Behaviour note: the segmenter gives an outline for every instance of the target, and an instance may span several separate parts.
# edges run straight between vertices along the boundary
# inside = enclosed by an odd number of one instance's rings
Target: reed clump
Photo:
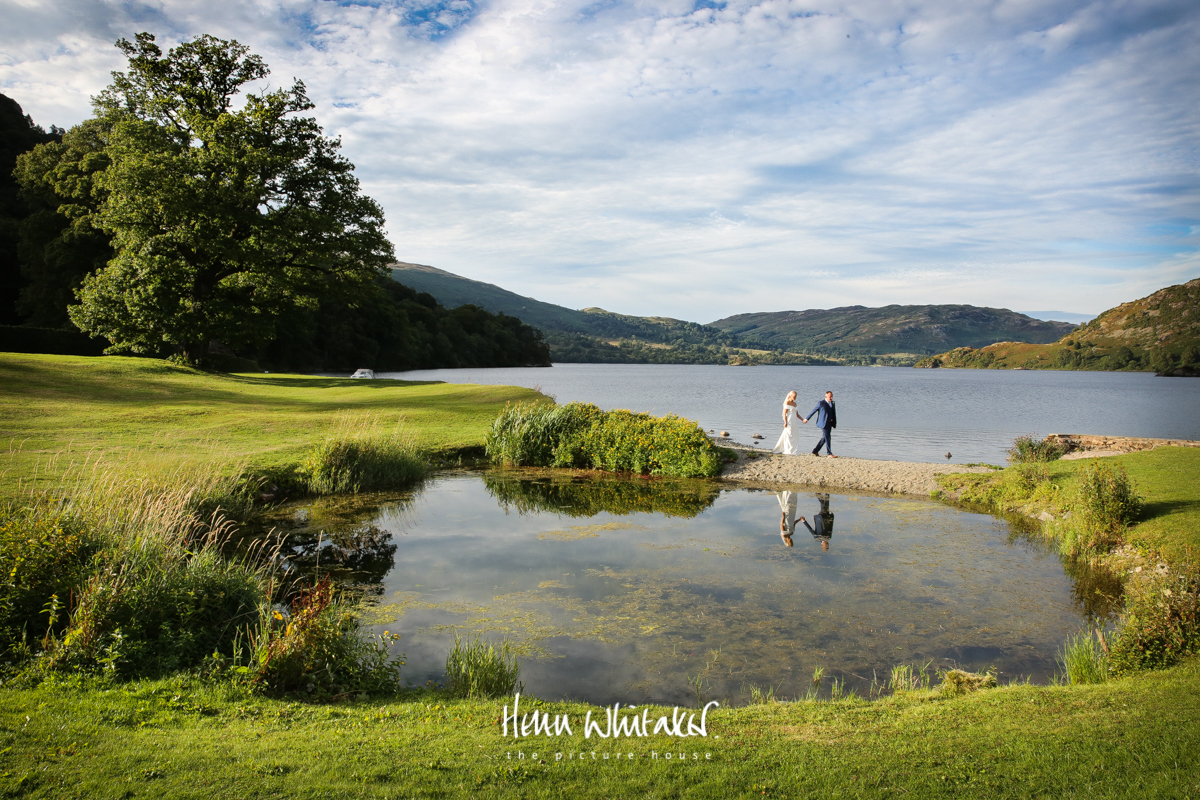
[[[713,477],[721,470],[721,454],[695,422],[672,415],[660,417],[625,410],[603,411],[591,404],[571,403],[562,406],[528,403],[507,406],[494,422],[487,438],[487,453],[492,462],[518,466],[581,468],[669,477]]]
[[[456,634],[453,647],[448,655],[446,665],[446,689],[452,696],[468,698],[496,698],[524,690],[524,684],[519,681],[520,668],[514,648],[506,638],[499,645],[482,640],[477,634],[473,639],[466,639]]]
[[[1072,685],[1094,684],[1106,682],[1109,674],[1108,655],[1104,649],[1100,635],[1089,630],[1069,637],[1065,643],[1058,660],[1066,678]]]
[[[950,696],[957,696],[983,689],[994,688],[998,685],[995,673],[991,671],[983,673],[974,673],[959,669],[946,670],[942,675],[942,682],[939,689],[942,694]]]
[[[400,488],[422,480],[429,472],[428,459],[418,446],[415,437],[404,428],[402,419],[389,428],[379,417],[367,415],[343,415],[329,435],[315,446],[302,461],[300,469],[308,493],[317,495],[349,493]]]

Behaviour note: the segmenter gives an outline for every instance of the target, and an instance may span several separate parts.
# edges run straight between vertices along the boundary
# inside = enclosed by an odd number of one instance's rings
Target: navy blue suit
[[[836,411],[835,404],[821,399],[808,416],[809,419],[816,418],[816,426],[822,430],[822,438],[817,444],[813,451],[814,455],[818,454],[821,447],[825,446],[827,454],[831,454],[831,431],[836,425]]]

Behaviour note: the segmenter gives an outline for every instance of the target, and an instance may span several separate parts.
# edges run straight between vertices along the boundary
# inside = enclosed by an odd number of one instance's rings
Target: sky
[[[38,124],[68,127],[90,116],[90,101],[125,64],[113,41],[149,30],[165,48],[202,33],[243,42],[269,63],[272,87],[304,80],[327,135],[340,137],[366,192],[381,203],[399,260],[433,266],[552,303],[707,322],[737,313],[859,305],[954,303],[1087,315],[1200,276],[1200,4],[1192,0],[1020,0],[941,2],[922,0],[560,0],[234,0],[123,2],[119,0],[0,0],[0,91],[16,99]]]

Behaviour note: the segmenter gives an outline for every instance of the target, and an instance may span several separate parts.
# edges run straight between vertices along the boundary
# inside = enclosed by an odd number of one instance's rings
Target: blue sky
[[[958,303],[1091,314],[1200,274],[1200,5],[1191,0],[940,2],[870,0],[837,2],[672,0],[418,0],[345,3],[304,0],[121,1],[117,0],[0,0],[0,87],[43,124],[72,125],[89,116],[89,101],[124,64],[111,42],[148,29],[166,46],[200,33],[238,39],[266,58],[276,84],[304,79],[328,134],[341,136],[367,193],[382,203],[398,256],[564,305],[706,321],[741,312],[899,303]]]

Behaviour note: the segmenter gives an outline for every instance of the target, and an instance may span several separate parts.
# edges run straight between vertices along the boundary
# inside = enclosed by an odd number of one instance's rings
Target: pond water
[[[696,685],[706,698],[743,703],[751,684],[790,698],[805,694],[815,667],[825,668],[824,692],[833,677],[865,695],[874,676],[884,681],[892,665],[913,664],[998,670],[1002,681],[1026,678],[1045,684],[1055,672],[1055,657],[1067,635],[1082,629],[1087,612],[1076,598],[1093,592],[1077,590],[1058,560],[993,516],[969,513],[934,502],[848,494],[781,493],[722,488],[711,482],[599,478],[536,469],[447,473],[408,495],[326,499],[280,510],[275,520],[295,546],[294,559],[303,570],[319,569],[360,585],[377,601],[376,627],[403,635],[396,649],[407,654],[406,679],[416,684],[440,680],[455,631],[508,638],[519,646],[526,692],[546,699],[681,704],[696,702]],[[780,534],[793,526],[790,547]]]
[[[942,462],[949,451],[952,463],[1002,463],[1014,437],[1023,434],[1074,433],[1166,438],[1200,439],[1200,379],[1156,378],[1152,373],[919,369],[907,368],[763,366],[750,368],[684,365],[557,364],[551,368],[432,370],[385,374],[380,377],[531,387],[553,395],[561,403],[586,400],[606,409],[624,408],[657,414],[674,413],[699,422],[704,429],[728,430],[738,442],[750,443],[752,434],[761,433],[770,447],[778,437],[782,399],[791,388],[799,392],[801,414],[807,414],[827,389],[835,393],[839,425],[834,435],[834,452],[849,457]],[[815,445],[820,435],[814,431],[805,437]]]

